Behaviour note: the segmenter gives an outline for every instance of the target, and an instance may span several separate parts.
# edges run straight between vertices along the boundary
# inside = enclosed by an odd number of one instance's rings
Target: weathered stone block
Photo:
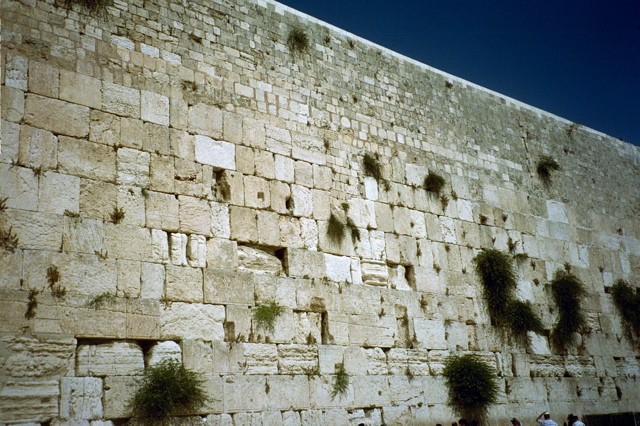
[[[144,369],[144,359],[141,347],[134,343],[122,342],[113,342],[110,343],[94,345],[80,345],[77,350],[76,367],[76,374],[79,376],[93,376],[97,377],[110,376],[132,376],[141,374]]]
[[[224,306],[217,305],[197,304],[174,302],[161,312],[160,321],[160,337],[164,339],[173,339],[177,340],[188,339],[199,339],[208,341],[224,339],[224,330],[223,325],[225,318],[225,310]]]
[[[202,269],[197,268],[167,265],[166,272],[165,295],[168,300],[173,301],[198,303],[203,301],[203,278]]]
[[[169,99],[165,96],[156,93],[145,91],[141,91],[141,117],[143,120],[166,126],[169,126]]]
[[[204,297],[205,303],[219,303],[224,304],[231,303],[252,305],[254,300],[254,289],[253,274],[246,272],[235,272],[222,269],[210,269],[204,269]]]
[[[184,366],[189,370],[199,373],[209,374],[213,372],[213,350],[210,342],[205,342],[201,340],[190,339],[186,339],[181,342],[182,348],[182,358]]]
[[[80,182],[80,178],[51,172],[47,172],[42,177],[40,181],[39,202],[39,210],[46,213],[50,213],[63,214],[67,211],[75,213],[79,212]]]
[[[54,169],[57,167],[57,157],[58,139],[54,134],[46,130],[35,128],[24,124],[20,129],[20,140],[18,161],[22,165],[35,169],[43,170]]]
[[[26,124],[42,129],[48,130],[54,133],[76,137],[85,137],[89,134],[90,110],[86,107],[48,98],[33,94],[26,95],[24,117]]]
[[[115,181],[116,173],[116,155],[113,149],[107,146],[69,137],[60,136],[58,144],[58,160],[59,168],[61,172],[91,179],[96,179],[111,182]]]
[[[153,367],[165,360],[174,360],[182,364],[182,350],[179,344],[173,341],[164,341],[157,343],[151,347],[145,357],[145,363],[147,367]]]
[[[135,89],[104,81],[103,80],[102,95],[102,110],[113,113],[117,115],[134,118],[140,118],[140,110],[141,100],[140,91]]]
[[[282,271],[282,262],[275,256],[262,250],[247,246],[240,246],[237,253],[238,263],[238,268],[260,273],[266,273],[276,275],[280,275]]]
[[[0,180],[0,197],[7,198],[4,205],[9,208],[13,208],[36,211],[38,208],[38,177],[34,175],[33,171],[27,168],[11,166],[10,164],[0,164],[0,175],[3,177]]]
[[[168,231],[177,231],[179,227],[179,201],[171,194],[167,194],[148,190],[145,194],[146,220],[146,227],[161,229]]]
[[[239,241],[250,242],[257,243],[258,239],[257,220],[257,216],[255,210],[242,207],[231,206],[229,207],[230,229],[230,237]]]
[[[149,185],[150,163],[150,155],[149,153],[127,148],[120,148],[117,152],[117,183],[125,185],[135,185],[141,187],[146,187]]]
[[[221,137],[223,128],[222,113],[220,109],[204,104],[197,104],[188,108],[188,130],[192,133],[209,136],[215,138]]]
[[[142,380],[142,376],[109,376],[104,379],[104,390],[103,402],[104,418],[117,419],[131,416],[131,411],[128,405],[134,394],[141,384]]]
[[[295,374],[307,375],[319,373],[318,354],[318,349],[315,345],[299,344],[282,344],[278,345],[279,369],[280,374],[296,375]]]
[[[29,65],[29,75],[28,88],[30,92],[52,98],[57,98],[59,93],[59,72],[58,68],[47,62],[38,62],[32,60]]]
[[[292,277],[311,278],[323,278],[326,273],[325,257],[323,253],[313,251],[291,248],[287,248],[285,256],[285,266],[288,276]]]
[[[337,256],[325,253],[324,257],[326,274],[326,278],[337,283],[352,283],[351,270],[351,260],[349,257],[341,256]]]
[[[200,163],[210,165],[216,168],[234,170],[236,169],[235,160],[235,145],[227,142],[215,140],[206,136],[196,135],[194,140],[195,144],[195,160]]]
[[[58,381],[20,382],[11,381],[7,381],[0,391],[0,422],[26,424],[30,422],[36,423],[45,422],[58,415],[58,400],[60,393],[59,385]]]
[[[211,211],[209,203],[205,200],[193,197],[183,196],[179,196],[178,198],[180,206],[179,210],[180,228],[181,231],[187,233],[193,233],[205,235],[210,235],[211,231]]]
[[[146,261],[152,258],[152,244],[151,233],[149,229],[135,226],[107,224],[105,226],[105,237],[104,246],[110,257],[124,259]]]
[[[304,375],[292,376],[294,375],[277,375],[267,377],[266,381],[269,388],[267,403],[267,407],[271,409],[278,409],[283,410],[290,409],[296,410],[309,407],[310,400],[309,395],[308,378]]]
[[[160,300],[164,293],[165,269],[163,265],[155,263],[141,262],[141,269],[140,292],[140,298]]]
[[[270,191],[269,182],[261,178],[253,176],[244,176],[245,204],[248,207],[263,209],[269,208],[270,204]]]
[[[102,82],[98,79],[82,74],[61,70],[60,74],[59,93],[59,98],[62,100],[96,109],[100,109],[102,105]]]
[[[413,318],[413,322],[415,333],[415,337],[419,347],[430,349],[446,349],[448,345],[445,336],[444,320],[432,320],[420,318]]]
[[[243,376],[228,376],[224,379],[223,387],[225,396],[224,403],[224,411],[231,413],[241,411],[261,411],[267,408],[266,380],[265,376],[249,375]]]
[[[60,416],[65,419],[76,420],[93,420],[102,418],[103,414],[102,400],[103,386],[102,379],[91,377],[66,377],[61,379],[60,388],[61,388],[60,403]]]

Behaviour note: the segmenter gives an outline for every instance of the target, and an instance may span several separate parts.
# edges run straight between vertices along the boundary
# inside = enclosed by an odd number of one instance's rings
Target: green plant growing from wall
[[[108,304],[112,304],[116,302],[117,298],[115,294],[110,292],[104,292],[94,297],[88,302],[87,301],[86,307],[97,310],[103,307]]]
[[[114,206],[114,210],[110,214],[110,221],[115,224],[119,224],[125,217],[125,212],[123,208],[119,208]]]
[[[429,192],[435,195],[439,195],[444,187],[445,183],[445,179],[440,175],[432,171],[430,171],[425,178],[423,184],[424,189]]]
[[[350,230],[352,241],[354,244],[358,241],[360,241],[361,235],[360,236],[360,231],[350,217],[347,217],[347,220],[346,227]]]
[[[548,156],[542,156],[537,164],[536,171],[540,180],[541,180],[545,187],[549,188],[552,185],[551,174],[552,171],[557,171],[562,170],[560,166],[552,157]]]
[[[611,288],[612,299],[621,318],[625,331],[629,338],[640,337],[640,296],[629,283],[624,280],[619,279]]]
[[[30,289],[29,292],[27,305],[27,309],[24,315],[25,319],[30,319],[35,318],[38,305],[37,297],[39,293],[39,291],[35,289]]]
[[[58,267],[52,264],[47,270],[47,280],[49,284],[49,287],[53,296],[57,298],[63,298],[66,294],[66,287],[57,284],[60,279],[60,275]]]
[[[309,47],[309,40],[307,34],[301,29],[296,27],[291,29],[288,35],[287,41],[287,45],[290,51],[294,54],[301,54],[305,52]]]
[[[509,335],[517,343],[525,347],[529,346],[528,332],[532,331],[542,335],[544,330],[541,322],[529,305],[514,298],[513,294],[517,286],[512,257],[496,249],[484,249],[474,258],[475,270],[483,285],[483,296],[487,303],[489,315],[494,325],[505,328]]]
[[[345,235],[345,226],[335,214],[331,213],[331,214],[327,223],[327,228],[326,233],[328,240],[332,243],[336,245],[340,245]]]
[[[18,246],[19,242],[18,238],[12,231],[12,226],[8,230],[4,230],[0,229],[0,246],[6,250],[13,253]]]
[[[84,8],[93,15],[102,15],[106,14],[106,7],[112,5],[113,0],[65,0],[65,7],[69,8],[76,3]]]
[[[489,406],[496,402],[498,395],[498,386],[496,382],[496,373],[490,365],[471,353],[460,356],[454,355],[446,358],[443,373],[448,389],[448,403],[455,413],[466,418],[485,419]]]
[[[155,366],[147,368],[141,384],[135,393],[129,404],[134,417],[139,418],[151,424],[161,421],[165,421],[170,415],[192,413],[206,403],[209,399],[203,387],[203,381],[195,372],[187,370],[179,361],[172,359],[166,359]]]
[[[581,306],[581,300],[586,294],[583,284],[580,279],[566,270],[557,270],[554,275],[551,286],[554,301],[558,309],[558,321],[551,333],[550,337],[550,341],[553,347],[558,351],[563,352],[567,350],[568,346],[575,344],[576,340],[576,334],[584,328],[586,324],[586,319]]]
[[[6,203],[8,199],[8,197],[4,197],[6,198],[0,198],[0,212],[6,210]]]
[[[382,168],[377,158],[372,154],[368,152],[364,154],[363,161],[363,171],[366,176],[373,177],[378,183],[382,184],[385,190],[388,191],[390,187],[389,183],[384,178],[382,174]]]
[[[275,330],[275,324],[278,317],[283,314],[285,309],[275,301],[272,300],[253,308],[253,318],[257,329],[261,329],[273,333]]]
[[[340,363],[335,366],[336,375],[335,375],[331,395],[332,399],[339,395],[341,396],[347,393],[349,383],[349,376],[346,371],[344,367],[344,363]]]

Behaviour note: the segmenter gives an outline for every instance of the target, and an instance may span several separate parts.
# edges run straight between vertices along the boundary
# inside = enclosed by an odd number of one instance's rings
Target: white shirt
[[[550,419],[541,419],[536,421],[539,421],[537,422],[544,426],[558,426],[558,424],[554,421]],[[575,426],[575,423],[574,424]]]
[[[579,420],[578,420],[574,422],[573,425],[574,426],[585,426],[585,424]]]

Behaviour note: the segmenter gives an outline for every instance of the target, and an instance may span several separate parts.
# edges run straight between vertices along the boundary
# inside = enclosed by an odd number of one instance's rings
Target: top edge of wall
[[[537,114],[546,116],[554,119],[560,122],[571,125],[573,121],[567,119],[492,90],[466,80],[421,62],[354,34],[305,13],[273,0],[248,0],[262,7],[266,7],[268,3],[274,6],[276,12],[284,15],[285,12],[295,15],[305,20],[328,28],[337,33],[356,40],[368,46],[382,51],[391,56],[395,57],[400,60],[443,76],[450,80],[502,99],[509,104],[513,106],[529,110]],[[640,147],[584,125],[580,124],[580,127],[589,133],[605,138],[614,143],[620,148],[635,149],[635,155],[640,157]]]

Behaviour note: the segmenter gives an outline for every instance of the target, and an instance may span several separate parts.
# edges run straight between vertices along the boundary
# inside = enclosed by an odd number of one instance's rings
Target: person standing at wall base
[[[544,426],[558,426],[558,425],[555,421],[551,420],[550,415],[546,410],[539,415],[536,419],[537,422]],[[541,418],[544,416],[544,419]]]

